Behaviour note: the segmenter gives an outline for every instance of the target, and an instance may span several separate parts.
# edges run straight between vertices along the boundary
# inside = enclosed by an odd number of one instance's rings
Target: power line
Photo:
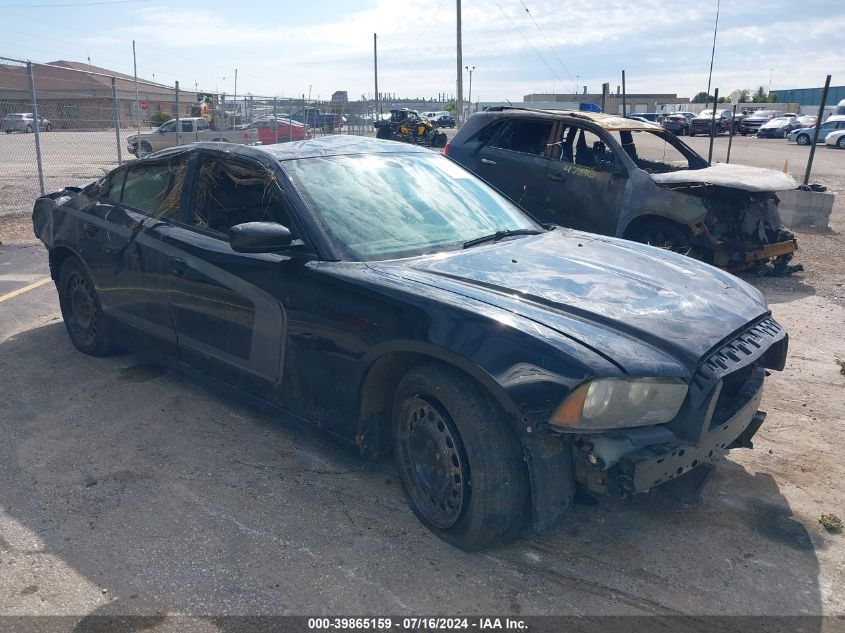
[[[398,49],[390,49],[384,52],[395,53],[402,52],[411,48],[416,44],[427,31],[437,18],[445,0],[440,0],[440,2],[434,12],[433,12],[430,20],[411,43]]]
[[[0,5],[0,9],[11,8],[44,8],[67,7],[98,6],[105,5],[125,4],[132,3],[147,2],[150,0],[102,0],[104,1],[86,2],[60,3],[46,4],[20,4]]]
[[[578,86],[576,81],[558,54],[543,30],[537,22],[529,9],[522,0],[519,0],[525,11],[529,16],[537,29],[541,34],[555,57],[571,80],[576,83],[576,93],[580,92],[580,86]]]
[[[505,16],[514,28],[522,37],[538,57],[555,77],[563,85],[564,81],[562,79],[545,59],[508,14],[506,13],[497,0],[493,0],[493,1],[499,9]]]

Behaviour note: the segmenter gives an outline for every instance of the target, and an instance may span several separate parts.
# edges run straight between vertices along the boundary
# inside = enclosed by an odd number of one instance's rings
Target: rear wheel
[[[688,135],[689,137],[693,137],[697,135],[696,134],[691,128]]]
[[[45,131],[48,132],[52,131],[52,125],[48,123],[45,128]]]
[[[505,416],[481,387],[461,373],[445,365],[427,364],[412,369],[402,378],[395,395],[393,413],[393,443],[395,457],[407,500],[413,512],[425,526],[445,541],[467,551],[480,551],[509,540],[519,533],[530,506],[528,478],[520,444]]]
[[[62,263],[57,284],[60,306],[66,328],[75,347],[80,351],[89,355],[100,356],[112,353],[115,349],[110,333],[108,320],[103,313],[100,302],[93,284],[79,258],[71,256]]]

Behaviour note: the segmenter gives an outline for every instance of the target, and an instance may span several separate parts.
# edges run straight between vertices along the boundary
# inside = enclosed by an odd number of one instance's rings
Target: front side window
[[[171,133],[175,131],[175,122],[176,121],[172,120],[167,122],[160,126],[159,131],[161,133]]]
[[[178,218],[180,211],[180,201],[187,170],[185,160],[179,156],[165,161],[132,166],[128,169],[121,199],[122,203],[156,218]]]
[[[550,142],[552,127],[552,121],[510,121],[494,139],[490,142],[490,146],[523,153],[539,155],[543,155]]]
[[[539,226],[515,206],[474,175],[442,156],[416,153],[320,157],[285,162],[284,166],[332,242],[345,258],[358,261],[400,258],[461,247],[464,242],[501,231],[516,230],[540,230]]]
[[[675,136],[661,131],[635,130],[619,132],[619,142],[623,149],[640,169],[652,174],[707,167],[707,162],[690,148],[682,144]]]
[[[273,173],[261,166],[238,161],[215,159],[208,159],[199,169],[195,209],[192,223],[196,226],[224,234],[234,225],[249,222],[276,222],[292,230],[290,209]]]

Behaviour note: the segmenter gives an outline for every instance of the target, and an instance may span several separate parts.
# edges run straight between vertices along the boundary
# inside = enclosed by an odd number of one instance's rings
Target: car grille
[[[786,345],[786,339],[783,327],[772,318],[768,317],[744,331],[712,352],[701,365],[693,381],[699,385],[712,384],[720,378],[722,385],[715,407],[710,427],[717,426],[731,417],[754,396],[762,381],[764,368],[772,363],[768,354],[785,355],[785,350],[775,349],[774,345]]]

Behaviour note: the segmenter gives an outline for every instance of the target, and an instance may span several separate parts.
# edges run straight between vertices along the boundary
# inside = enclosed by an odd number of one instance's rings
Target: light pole
[[[468,97],[467,112],[472,106],[472,74],[476,67],[474,66],[470,67],[466,66],[465,68],[469,74],[469,84]]]

